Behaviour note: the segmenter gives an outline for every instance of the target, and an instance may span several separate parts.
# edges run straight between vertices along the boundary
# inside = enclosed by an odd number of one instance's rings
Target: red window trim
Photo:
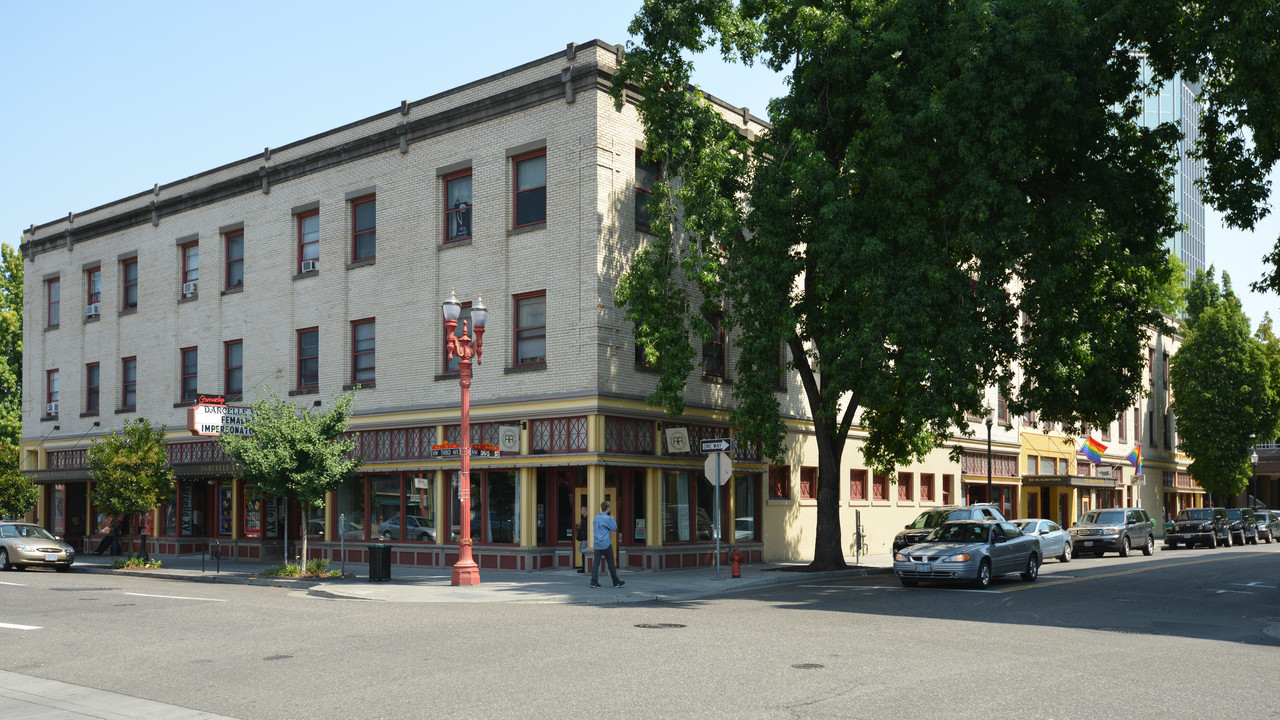
[[[909,502],[914,501],[914,473],[910,472],[898,472],[898,479],[897,500]]]
[[[60,326],[60,301],[61,294],[60,281],[60,277],[49,278],[45,281],[46,299],[46,327],[55,328]],[[56,301],[53,296],[53,286],[57,283],[58,293],[58,298]],[[57,314],[57,321],[54,322],[55,307]]]
[[[189,347],[180,348],[180,401],[185,402],[194,400],[198,392],[198,346],[191,346]],[[186,358],[188,352],[196,352],[196,368],[195,372],[188,374],[186,371]],[[187,393],[187,379],[191,377],[194,381],[190,394]]]
[[[540,189],[546,190],[548,183],[549,167],[544,167],[544,185],[527,188],[519,190],[518,169],[520,163],[540,156],[546,157],[547,153],[546,147],[520,155],[511,157],[512,197],[512,228],[531,227],[546,223],[547,210],[544,196],[544,206],[543,219],[521,225],[517,223],[517,210],[519,195],[528,192]]]
[[[708,342],[704,342],[703,363],[702,373],[703,377],[725,378],[727,374],[727,334],[724,327],[724,315],[722,311],[715,311],[708,318],[708,322],[715,320],[714,326],[718,331],[718,339]],[[708,372],[705,363],[705,349],[706,345],[720,345],[720,366],[717,372]]]
[[[884,501],[888,500],[888,490],[889,480],[887,475],[877,473],[873,473],[872,478],[872,493],[871,500],[876,501]]]
[[[783,465],[781,466],[770,466],[769,471],[769,499],[773,499],[790,500],[791,496],[790,489],[790,465]]]
[[[121,302],[122,310],[133,310],[137,308],[137,288],[138,284],[137,275],[137,271],[138,259],[135,257],[126,259],[121,261],[121,285],[122,289]],[[128,282],[128,266],[134,265],[134,281]],[[133,289],[135,298],[133,304],[129,304],[128,298],[130,289]]]
[[[244,232],[242,228],[224,233],[223,237],[224,259],[224,289],[230,289],[243,287],[244,281]],[[241,270],[240,284],[231,285],[231,266],[233,262],[239,262]],[[230,255],[230,250],[231,240],[236,237],[240,237],[240,258],[233,258]]]
[[[85,270],[86,288],[86,306],[100,303],[101,299],[101,266],[95,266]],[[95,293],[93,289],[93,276],[96,272],[98,276],[98,289]]]
[[[864,469],[851,469],[850,472],[849,488],[850,486],[849,499],[852,501],[866,501],[868,492],[867,485],[867,471]]]
[[[318,326],[314,326],[296,330],[295,352],[296,362],[296,389],[300,390],[305,389],[318,388],[318,378],[319,374],[318,359],[319,357]],[[316,358],[316,380],[315,384],[304,385],[302,382],[302,362],[307,359]],[[312,356],[302,356],[302,335],[309,332],[317,332],[316,355]]]
[[[196,241],[180,245],[182,261],[182,273],[181,277],[182,283],[198,281],[199,268],[198,259],[198,250],[199,242]],[[188,252],[192,247],[197,248],[197,265],[193,268],[189,266],[189,261],[190,257]],[[195,276],[191,276],[194,270]]]
[[[52,381],[56,376],[59,381],[59,388],[58,392],[60,398],[60,372],[58,368],[46,370],[46,405],[55,402],[59,402],[59,398],[54,396],[54,391],[52,388]],[[56,416],[57,412],[52,414],[46,414],[46,416]]]
[[[351,367],[350,380],[351,384],[376,382],[376,318],[374,317],[351,321]],[[375,339],[374,340],[374,348],[366,351],[358,351],[356,345],[356,330],[359,325],[374,324]],[[356,375],[357,366],[356,362],[359,355],[369,354],[375,357],[373,369],[374,377],[363,380],[357,380]]]
[[[137,356],[127,356],[121,358],[121,409],[130,410],[136,408],[137,402]],[[126,369],[126,365],[131,362],[133,363],[133,379],[129,381]],[[132,391],[134,402],[128,405],[125,401],[131,389]]]
[[[296,267],[298,272],[302,273],[301,266],[304,259],[304,246],[313,243],[317,246],[317,257],[318,259],[319,239],[319,226],[318,221],[319,209],[314,209],[306,212],[302,212],[295,215],[295,219],[297,242],[297,248]],[[304,222],[311,217],[317,217],[316,240],[309,242],[304,242]]]
[[[936,496],[935,487],[936,475],[932,473],[920,473],[920,501],[932,503]]]
[[[546,324],[539,326],[519,326],[519,307],[521,301],[539,297],[543,298],[544,306],[544,319],[546,308],[546,290],[513,295],[513,305],[512,366],[534,366],[546,364]],[[533,330],[539,328],[543,329],[544,355],[541,360],[523,363],[519,362],[519,333],[524,330]]]
[[[351,224],[351,256],[352,262],[361,262],[376,259],[376,231],[377,227],[376,214],[376,193],[349,200]],[[370,202],[375,203],[375,218],[373,226],[362,230],[356,228],[357,206]],[[357,256],[358,241],[361,236],[372,232],[375,238],[374,253],[366,257]]]
[[[243,338],[224,342],[224,353],[223,357],[224,365],[223,391],[230,397],[241,397],[243,394]],[[233,391],[230,387],[229,381],[230,373],[234,369],[239,369],[241,372],[241,388],[237,391]],[[229,351],[232,345],[239,345],[241,354],[240,365],[230,365]]]
[[[812,500],[816,499],[818,480],[818,468],[815,466],[800,466],[800,483],[799,498],[802,500]]]
[[[443,243],[447,244],[459,242],[470,239],[474,236],[474,211],[472,217],[472,225],[467,228],[469,234],[455,238],[449,238],[449,226],[453,215],[464,210],[474,210],[475,198],[475,190],[473,172],[472,167],[441,177],[442,184],[443,232]],[[449,183],[454,180],[469,176],[473,177],[471,201],[465,208],[449,208]],[[513,163],[513,174],[516,169]],[[514,217],[514,204],[513,206],[513,219]],[[513,187],[515,182],[513,177]]]
[[[86,386],[85,411],[91,413],[99,411],[100,403],[100,389],[101,377],[100,364],[96,362],[86,364],[85,376]],[[97,384],[89,384],[92,377],[91,368],[96,368],[98,372]]]

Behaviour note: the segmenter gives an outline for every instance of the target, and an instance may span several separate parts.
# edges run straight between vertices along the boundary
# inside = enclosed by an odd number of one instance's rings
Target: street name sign
[[[732,452],[735,448],[735,444],[733,438],[717,438],[713,439],[704,439],[700,441],[700,451],[703,453],[726,452]]]

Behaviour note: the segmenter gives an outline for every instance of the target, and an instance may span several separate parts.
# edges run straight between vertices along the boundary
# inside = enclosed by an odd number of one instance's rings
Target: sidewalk
[[[390,582],[368,582],[368,564],[347,563],[343,579],[322,581],[261,576],[268,563],[223,560],[220,569],[211,559],[199,556],[161,558],[162,568],[142,570],[111,570],[112,557],[89,555],[78,556],[72,572],[106,573],[196,582],[242,584],[293,588],[318,597],[391,602],[509,602],[577,604],[607,604],[688,601],[751,587],[807,582],[824,579],[892,573],[892,558],[888,555],[862,557],[860,565],[844,570],[817,573],[786,571],[803,567],[804,563],[762,563],[742,565],[740,578],[731,578],[729,565],[721,566],[719,581],[714,567],[654,572],[618,570],[624,587],[612,588],[606,571],[600,588],[587,587],[591,576],[571,570],[507,571],[481,569],[479,586],[452,587],[450,568],[392,566]],[[341,563],[332,563],[329,569],[342,570]]]

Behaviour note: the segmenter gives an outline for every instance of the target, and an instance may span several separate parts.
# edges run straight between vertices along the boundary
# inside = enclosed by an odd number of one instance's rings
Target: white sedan
[[[1072,546],[1069,533],[1050,520],[1030,518],[1010,521],[1025,534],[1039,537],[1044,558],[1056,557],[1062,562],[1070,562],[1072,555]]]

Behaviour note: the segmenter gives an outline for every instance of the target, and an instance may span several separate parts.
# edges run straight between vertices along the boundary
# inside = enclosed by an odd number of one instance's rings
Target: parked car
[[[1231,545],[1231,534],[1228,529],[1228,520],[1225,508],[1189,508],[1181,511],[1172,525],[1172,529],[1166,535],[1165,541],[1166,547],[1175,548],[1182,542],[1189,547],[1196,545],[1205,545],[1212,548],[1220,544],[1227,546]]]
[[[0,522],[0,570],[23,569],[30,567],[51,567],[60,572],[67,572],[75,561],[75,551],[71,546],[42,527],[31,523],[19,522]]]
[[[1121,557],[1128,557],[1132,548],[1140,547],[1144,555],[1152,555],[1154,551],[1154,525],[1148,513],[1143,508],[1113,508],[1090,511],[1083,514],[1078,523],[1069,528],[1075,554],[1091,554],[1099,557],[1110,551],[1118,552]]]
[[[1256,545],[1258,540],[1256,524],[1252,510],[1248,508],[1227,508],[1227,514],[1230,532],[1234,543],[1242,545],[1248,543]]]
[[[923,542],[935,528],[946,522],[954,520],[986,520],[1003,521],[1007,518],[992,504],[975,504],[968,506],[946,505],[932,508],[923,512],[894,537],[892,547],[895,553],[902,548]]]
[[[1025,534],[1036,536],[1040,538],[1042,558],[1054,557],[1065,563],[1071,560],[1073,549],[1070,538],[1070,534],[1055,523],[1046,519],[1019,519],[1011,522]]]
[[[406,516],[405,529],[405,540],[435,542],[435,533],[433,527],[426,517]],[[384,521],[379,524],[379,532],[383,540],[401,540],[401,518],[398,514]]]
[[[1275,511],[1264,509],[1257,509],[1254,511],[1257,528],[1257,535],[1260,540],[1264,539],[1269,544],[1272,540],[1277,538],[1277,533],[1280,532],[1280,516]]]
[[[1010,573],[1020,573],[1024,580],[1033,581],[1037,578],[1042,560],[1040,540],[1037,536],[1025,535],[1010,522],[985,520],[963,520],[945,522],[933,530],[925,543],[915,545],[894,554],[894,573],[905,587],[914,587],[921,581],[970,582],[979,588],[987,588],[994,577]]]

